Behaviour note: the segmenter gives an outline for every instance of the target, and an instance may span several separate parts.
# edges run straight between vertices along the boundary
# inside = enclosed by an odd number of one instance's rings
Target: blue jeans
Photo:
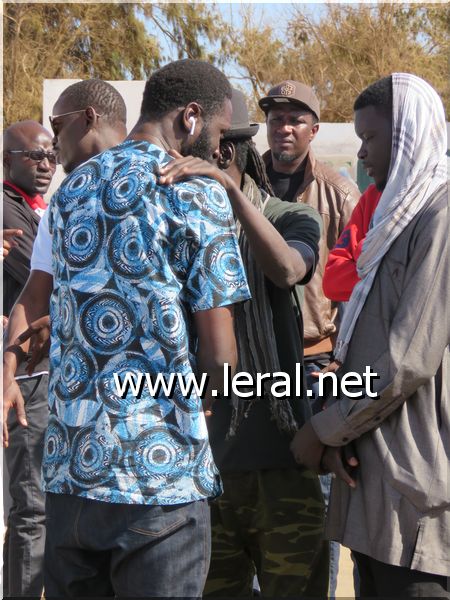
[[[314,391],[314,396],[309,398],[313,414],[316,414],[322,410],[324,399],[318,397],[319,386],[317,378],[312,377],[311,373],[320,371],[330,362],[322,359],[320,363],[312,362],[307,362],[305,359],[305,369],[307,385],[307,389]],[[329,599],[334,600],[336,591],[339,566],[340,544],[332,540],[329,544]],[[330,474],[319,476],[322,492],[326,507],[328,507],[330,495],[332,478]]]
[[[164,597],[201,598],[209,566],[210,552],[210,517],[207,499],[185,504],[166,506],[131,505],[106,503],[69,495],[48,493],[46,500],[47,530],[45,561],[45,586],[46,598],[57,597],[77,598],[90,596],[105,597]]]
[[[319,384],[318,379],[312,376],[312,372],[319,372],[329,364],[330,360],[322,360],[319,362],[308,362],[305,358],[304,366],[306,378],[306,383],[307,389],[313,391],[313,396],[309,397],[308,399],[310,403],[313,414],[318,414],[322,409],[325,398],[319,398]]]
[[[329,600],[334,600],[336,591],[339,567],[340,545],[337,541],[329,541]],[[325,503],[326,508],[328,508],[329,500],[330,496],[332,479],[331,474],[319,476],[321,488]]]

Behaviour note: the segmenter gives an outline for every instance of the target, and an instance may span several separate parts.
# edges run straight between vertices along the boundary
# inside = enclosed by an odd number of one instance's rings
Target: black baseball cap
[[[252,137],[258,132],[259,126],[257,123],[249,123],[249,118],[247,104],[244,94],[239,90],[233,88],[232,93],[232,121],[230,129],[224,133],[222,139],[227,140]]]

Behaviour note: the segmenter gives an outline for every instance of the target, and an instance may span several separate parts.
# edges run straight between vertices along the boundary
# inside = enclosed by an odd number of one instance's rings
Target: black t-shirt
[[[264,399],[257,399],[252,405],[247,415],[239,425],[235,434],[227,439],[232,413],[231,400],[218,398],[213,406],[213,415],[207,419],[210,440],[215,462],[222,473],[277,468],[288,468],[297,466],[289,449],[291,436],[280,432],[270,410],[269,402]],[[294,383],[296,363],[303,363],[303,330],[302,321],[295,304],[300,302],[301,286],[297,286],[293,291],[279,288],[266,279],[272,312],[274,329],[281,372],[288,373]],[[318,261],[318,241],[320,237],[321,219],[317,212],[308,205],[284,202],[276,198],[271,198],[265,208],[264,213],[267,218],[287,241],[300,241],[310,246]],[[290,400],[291,408],[300,427],[310,415],[309,402],[305,394],[305,380],[303,376],[303,392],[300,397],[292,396]],[[314,267],[301,283],[306,284],[314,273]],[[293,302],[293,294],[297,295],[297,302]],[[252,298],[251,302],[256,302],[258,298]]]
[[[298,171],[292,174],[281,173],[274,170],[271,162],[267,168],[267,173],[276,197],[286,201],[292,202],[295,201],[296,192],[303,182],[305,173],[306,161],[304,161]]]
[[[8,185],[7,182],[3,182],[3,229],[13,229],[17,228],[23,230],[23,235],[17,237],[18,247],[12,249],[3,262],[4,277],[3,298],[3,313],[7,316],[24,286],[30,273],[30,261],[34,242],[37,232],[40,218],[26,202],[21,195]]]
[[[35,238],[37,233],[40,217],[27,203],[21,195],[4,182],[3,187],[3,229],[19,229],[23,230],[23,235],[17,237],[18,247],[13,248],[4,260],[3,265],[3,314],[9,316],[11,310],[26,282],[30,273],[30,262]],[[48,357],[44,357],[35,368],[35,372],[48,370]],[[22,362],[17,369],[16,375],[24,375],[27,362]]]

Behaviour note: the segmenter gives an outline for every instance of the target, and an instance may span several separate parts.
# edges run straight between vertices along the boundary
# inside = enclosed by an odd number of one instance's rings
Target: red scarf
[[[33,211],[35,211],[38,215],[42,215],[42,211],[43,211],[48,207],[41,195],[36,195],[32,197],[27,194],[21,189],[10,181],[4,180],[3,185],[7,185],[17,192],[20,196],[21,195]]]

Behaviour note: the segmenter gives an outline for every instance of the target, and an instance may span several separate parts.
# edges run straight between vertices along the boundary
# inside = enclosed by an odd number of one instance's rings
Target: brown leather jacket
[[[312,279],[305,287],[305,297],[303,311],[305,346],[304,352],[306,356],[326,352],[331,352],[337,328],[335,322],[337,311],[337,306],[324,296],[322,289],[322,279],[329,252],[334,246],[343,229],[349,220],[352,212],[360,196],[358,189],[350,180],[339,174],[335,170],[323,163],[316,160],[310,149],[307,159],[304,180],[296,193],[297,201],[310,205],[318,211],[323,221],[323,231],[319,245],[319,263]],[[271,163],[271,154],[269,150],[263,155],[266,165]]]

